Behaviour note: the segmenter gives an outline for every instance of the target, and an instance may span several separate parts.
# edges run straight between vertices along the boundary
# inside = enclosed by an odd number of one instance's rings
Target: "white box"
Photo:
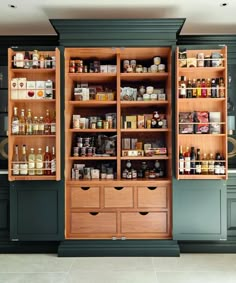
[[[11,81],[11,99],[18,99],[18,78],[13,78]]]
[[[45,81],[36,81],[36,85],[35,88],[38,89],[45,89]]]
[[[35,89],[36,87],[36,82],[34,81],[27,81],[26,84],[26,88],[29,89]]]
[[[107,65],[107,69],[108,73],[116,73],[117,72],[116,65]]]
[[[17,85],[18,89],[18,99],[25,99],[27,98],[26,87],[26,80],[27,82],[26,78],[18,78],[17,83],[18,81]]]
[[[107,73],[108,71],[108,66],[106,65],[100,65],[100,72],[103,73]]]

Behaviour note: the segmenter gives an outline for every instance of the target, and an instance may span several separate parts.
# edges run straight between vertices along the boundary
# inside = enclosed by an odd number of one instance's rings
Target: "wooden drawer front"
[[[121,232],[124,233],[166,233],[168,225],[167,224],[167,213],[165,212],[129,212],[128,213],[124,212],[126,213],[121,213]]]
[[[116,213],[114,212],[115,213],[110,212],[106,213],[98,212],[100,213],[92,212],[80,212],[76,213],[71,213],[71,233],[116,233],[117,230],[116,225]]]
[[[115,207],[133,207],[133,187],[123,186],[118,187],[114,187],[110,186],[112,187],[104,187],[104,207],[108,208]]]
[[[153,187],[145,186],[141,187],[137,187],[138,201],[138,207],[141,208],[153,208],[157,207],[162,208],[167,208],[167,201],[168,191],[168,187],[160,186],[151,186]]]
[[[100,191],[100,187],[95,187],[97,186],[91,187],[83,187],[74,186],[70,187],[71,204],[71,208],[99,208],[100,206],[100,197],[99,195]]]

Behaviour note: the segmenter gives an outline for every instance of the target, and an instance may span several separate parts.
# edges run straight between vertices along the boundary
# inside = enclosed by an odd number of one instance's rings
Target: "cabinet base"
[[[18,242],[4,241],[0,241],[0,253],[57,253],[58,245],[60,243],[56,242]]]
[[[68,240],[60,243],[58,250],[58,256],[63,257],[73,257],[81,256],[79,257],[114,256],[118,257],[131,256],[149,256],[153,257],[160,256],[176,257],[180,256],[180,251],[178,246],[177,241],[167,240]]]

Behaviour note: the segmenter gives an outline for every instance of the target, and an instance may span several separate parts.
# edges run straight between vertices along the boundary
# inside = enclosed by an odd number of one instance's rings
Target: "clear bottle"
[[[19,134],[21,135],[25,135],[26,133],[26,127],[25,114],[24,109],[21,109],[21,114],[19,120]]]
[[[32,135],[33,133],[33,123],[31,113],[31,109],[28,109],[27,113],[26,122],[26,134],[28,135]]]
[[[56,134],[56,111],[54,111],[52,120],[51,121],[51,134],[54,135]]]
[[[55,148],[53,145],[52,149],[51,164],[51,175],[55,175],[56,173],[56,157]]]
[[[44,174],[47,175],[51,175],[51,153],[49,151],[49,146],[46,146],[46,149],[44,155]]]
[[[26,145],[23,145],[22,148],[22,153],[20,161],[20,175],[28,175],[28,165],[26,151]]]
[[[209,166],[208,162],[207,155],[206,153],[203,154],[202,165],[202,174],[207,175],[208,174]]]
[[[39,128],[39,123],[38,118],[36,115],[33,120],[33,134],[36,135],[38,134]]]
[[[179,79],[179,98],[186,98],[187,94],[186,87],[187,87],[186,78],[185,76],[181,76]]]
[[[180,146],[179,155],[179,174],[182,174],[180,175],[184,174],[184,158],[182,146]]]
[[[34,148],[30,148],[30,152],[28,156],[28,165],[29,167],[28,174],[32,176],[33,175],[35,175],[36,171],[35,173],[36,161],[36,157],[34,152]]]
[[[12,165],[12,174],[15,175],[19,175],[20,173],[19,168],[20,170],[19,160],[19,156],[18,145],[15,145],[15,148],[13,157],[12,162],[13,162]]]
[[[35,69],[39,67],[39,55],[38,50],[34,50],[32,56],[32,61],[33,59],[32,63],[32,67]]]
[[[51,134],[51,121],[50,116],[49,109],[46,110],[46,115],[44,119],[44,134],[49,135]]]
[[[38,153],[36,155],[36,175],[43,175],[43,158],[42,149],[40,148],[38,148]]]
[[[39,57],[39,67],[40,69],[44,69],[45,67],[45,59],[43,54],[41,53]]]
[[[43,135],[44,133],[44,120],[42,116],[40,116],[38,123],[38,134]]]
[[[210,153],[209,159],[208,162],[208,174],[210,175],[214,175],[214,158],[213,153]]]
[[[196,174],[201,174],[202,172],[201,157],[200,150],[198,147],[197,151],[196,164]]]
[[[185,164],[184,173],[186,174],[190,174],[191,163],[190,158],[190,154],[189,147],[186,147],[186,152],[184,154],[184,166]]]
[[[12,127],[12,131],[11,131],[13,135],[18,135],[19,133],[19,121],[18,112],[18,108],[16,107],[14,107],[13,111],[12,124],[11,122]]]

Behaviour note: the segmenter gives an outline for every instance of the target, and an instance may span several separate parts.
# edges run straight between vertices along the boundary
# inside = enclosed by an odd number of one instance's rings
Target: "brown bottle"
[[[51,153],[49,151],[49,146],[46,146],[46,150],[44,156],[44,174],[47,175],[51,175],[51,159],[52,161]]]

